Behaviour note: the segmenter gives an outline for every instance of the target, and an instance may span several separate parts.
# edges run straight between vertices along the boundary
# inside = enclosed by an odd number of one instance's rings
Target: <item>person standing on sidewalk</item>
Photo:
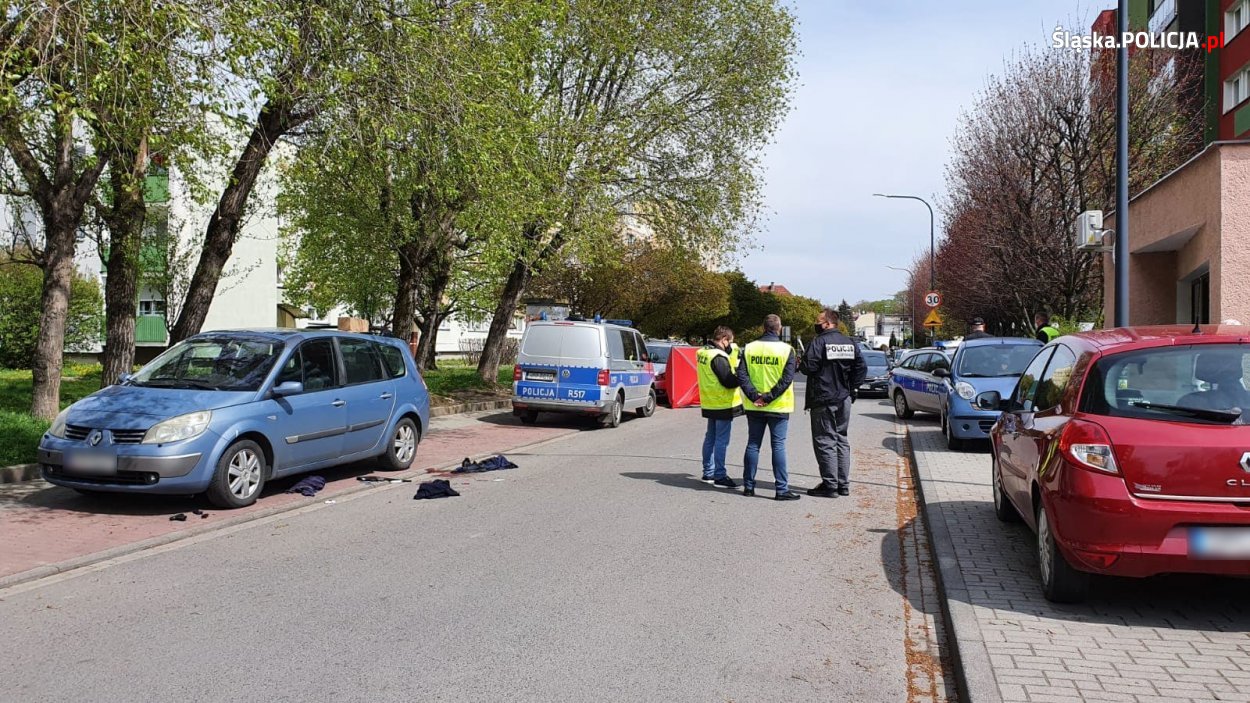
[[[702,416],[708,420],[702,451],[702,480],[727,488],[736,488],[736,483],[727,476],[726,456],[734,418],[743,414],[743,404],[736,371],[740,351],[733,344],[733,331],[724,326],[718,326],[713,334],[712,343],[697,352],[697,375]]]
[[[1044,344],[1048,343],[1061,335],[1059,330],[1050,323],[1050,314],[1043,312],[1035,313],[1034,320],[1034,324],[1037,329],[1036,338]]]
[[[851,407],[856,395],[856,390],[866,377],[867,365],[857,344],[838,331],[839,316],[836,310],[826,307],[820,312],[816,326],[817,335],[808,348],[800,364],[800,369],[806,376],[805,408],[810,414],[813,447],[821,477],[821,484],[807,491],[810,496],[832,497],[849,495],[849,480],[851,465],[851,452],[848,435]]]
[[[769,431],[776,492],[775,500],[783,501],[798,500],[801,496],[789,490],[785,443],[787,434],[789,417],[794,407],[792,383],[796,368],[794,349],[780,339],[781,321],[778,316],[769,314],[764,320],[764,335],[757,340],[747,344],[743,349],[737,372],[743,396],[751,402],[744,404],[748,425],[748,440],[744,458],[743,495],[753,496],[760,449],[765,431]]]

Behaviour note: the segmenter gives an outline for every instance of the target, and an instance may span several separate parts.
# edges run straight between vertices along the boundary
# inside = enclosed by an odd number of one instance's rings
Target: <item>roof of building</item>
[[[757,286],[761,292],[770,293],[783,296],[792,296],[793,294],[783,285],[773,283]]]

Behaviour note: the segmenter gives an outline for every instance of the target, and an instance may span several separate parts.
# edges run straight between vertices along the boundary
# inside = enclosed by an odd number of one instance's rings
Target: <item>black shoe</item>
[[[710,476],[703,476],[700,480],[704,482],[709,482],[709,483],[714,481],[714,477]]]
[[[837,497],[837,489],[823,484],[821,485],[807,490],[807,495],[818,497]]]
[[[799,500],[801,496],[798,494],[791,491],[788,491],[784,493],[780,493],[775,496],[775,500],[780,501],[790,501]]]
[[[839,496],[849,496],[849,486],[841,486],[837,492]]]
[[[726,488],[733,489],[737,488],[737,484],[731,479],[727,477],[724,478],[716,479],[713,481],[714,485]]]
[[[744,488],[743,495],[747,497],[751,497],[755,496],[755,490],[751,488]]]

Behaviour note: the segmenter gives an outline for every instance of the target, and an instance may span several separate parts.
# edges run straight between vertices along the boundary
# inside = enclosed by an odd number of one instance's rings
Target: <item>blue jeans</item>
[[[702,451],[703,470],[702,474],[703,478],[723,479],[727,478],[726,463],[726,455],[732,428],[732,419],[723,419],[707,418],[707,426]]]
[[[769,430],[772,454],[772,466],[777,494],[788,492],[788,476],[786,460],[785,447],[789,418],[784,416],[763,415],[747,412],[748,438],[744,459],[744,472],[743,481],[745,489],[754,489],[759,460],[759,454],[765,429]]]

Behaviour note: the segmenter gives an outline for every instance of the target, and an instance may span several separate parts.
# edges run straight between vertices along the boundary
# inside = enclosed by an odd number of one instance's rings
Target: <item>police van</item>
[[[643,338],[636,330],[622,325],[584,321],[543,321],[529,323],[522,339],[514,375],[513,413],[528,425],[534,423],[540,412],[570,413],[597,416],[602,427],[617,427],[624,412],[633,411],[640,417],[651,417],[656,407],[654,373]]]

